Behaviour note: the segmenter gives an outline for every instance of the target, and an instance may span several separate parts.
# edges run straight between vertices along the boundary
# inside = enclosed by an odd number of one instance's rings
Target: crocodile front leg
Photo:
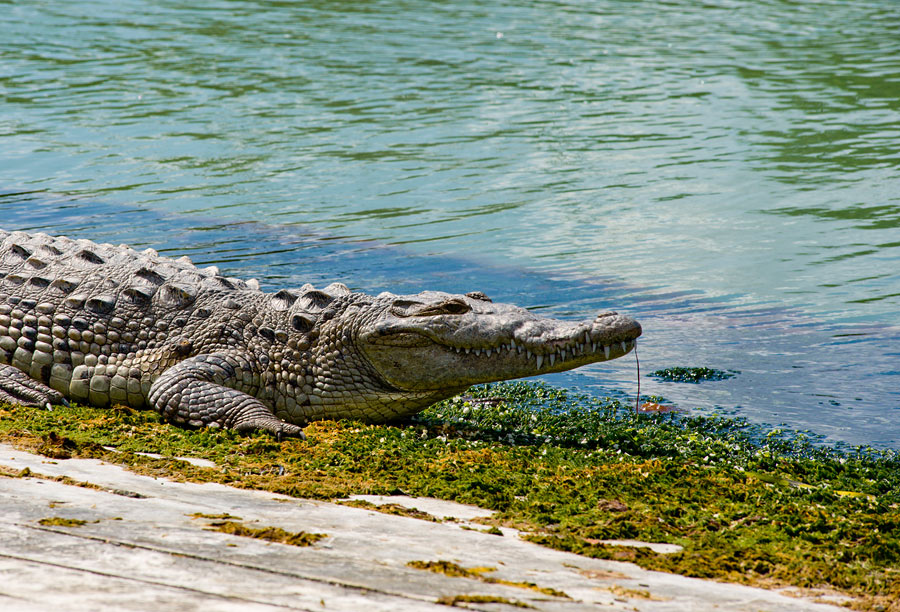
[[[249,362],[240,355],[232,353],[200,354],[180,362],[167,370],[152,384],[149,395],[150,404],[167,420],[176,424],[197,427],[224,427],[242,431],[258,429],[270,432],[279,437],[305,437],[301,427],[278,419],[270,409],[258,399],[238,389],[243,381],[243,374],[249,370]]]
[[[66,403],[62,394],[40,382],[29,377],[26,373],[11,365],[3,364],[0,368],[0,401],[28,406],[42,406],[49,409],[52,404]]]

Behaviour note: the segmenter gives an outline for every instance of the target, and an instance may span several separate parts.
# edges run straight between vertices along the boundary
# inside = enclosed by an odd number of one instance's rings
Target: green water
[[[900,445],[900,331],[900,6],[894,1],[518,2],[54,1],[0,2],[0,191],[39,191],[90,207],[89,200],[235,224],[249,220],[355,243],[396,246],[418,256],[469,258],[486,267],[515,266],[550,279],[599,279],[628,286],[616,308],[637,311],[648,321],[644,352],[652,366],[693,365],[743,369],[745,376],[699,400],[764,419],[814,425],[821,420],[823,396],[844,406],[826,417],[838,439]],[[849,401],[854,407],[878,433],[854,434],[843,412]],[[650,389],[687,402],[691,392],[648,384]],[[562,291],[529,305],[565,305],[571,296]],[[788,371],[799,364],[810,372],[798,390]],[[594,304],[569,305],[564,314],[583,317]]]

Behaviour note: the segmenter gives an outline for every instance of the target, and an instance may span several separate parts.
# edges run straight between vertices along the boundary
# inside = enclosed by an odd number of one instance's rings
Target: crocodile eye
[[[460,299],[456,298],[437,304],[424,304],[420,302],[403,300],[398,300],[393,303],[391,307],[391,311],[394,315],[402,317],[421,316],[460,315],[470,311],[471,307]]]
[[[405,300],[395,300],[391,306],[391,311],[395,316],[404,317],[415,316],[425,306],[420,302]]]
[[[450,300],[440,305],[440,308],[444,313],[457,315],[467,313],[471,308],[465,303],[459,300]]]
[[[459,298],[454,298],[438,304],[427,305],[414,313],[417,316],[461,315],[471,310],[470,306]]]

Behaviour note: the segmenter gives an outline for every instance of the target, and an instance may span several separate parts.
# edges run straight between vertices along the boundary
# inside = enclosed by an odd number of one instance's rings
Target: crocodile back
[[[174,259],[160,256],[151,249],[139,252],[124,245],[97,244],[90,241],[0,230],[0,363],[10,364],[68,396],[104,405],[114,401],[141,406],[154,373],[141,372],[140,354],[153,350],[160,367],[180,356],[159,354],[184,327],[200,325],[210,314],[209,302],[223,303],[233,296],[246,304],[246,294],[262,294],[244,280],[222,277],[216,268],[197,269],[187,258]],[[110,396],[108,385],[122,367],[125,380],[132,379],[131,391],[123,387]],[[77,376],[85,377],[84,385],[79,386]],[[90,384],[98,388],[91,394]]]

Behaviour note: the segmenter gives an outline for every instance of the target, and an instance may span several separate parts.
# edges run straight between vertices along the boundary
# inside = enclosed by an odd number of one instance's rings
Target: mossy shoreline
[[[369,425],[348,421],[312,423],[306,430],[309,440],[277,440],[265,434],[242,435],[218,430],[187,431],[166,424],[153,412],[75,406],[48,411],[17,406],[0,406],[0,440],[62,461],[68,456],[97,457],[145,473],[177,479],[214,482],[308,498],[333,499],[355,494],[410,494],[474,504],[497,511],[485,524],[516,527],[538,544],[593,557],[629,560],[646,568],[754,585],[837,591],[852,596],[851,608],[900,612],[900,455],[868,449],[836,449],[817,444],[803,435],[759,428],[737,418],[635,413],[617,401],[582,397],[542,384],[518,382],[476,387],[466,394],[441,403],[404,423]],[[632,539],[679,544],[683,552],[660,555],[645,549],[603,545],[605,539]],[[181,455],[215,461],[217,468],[199,467],[173,458]],[[154,459],[136,453],[159,453],[167,459]]]

